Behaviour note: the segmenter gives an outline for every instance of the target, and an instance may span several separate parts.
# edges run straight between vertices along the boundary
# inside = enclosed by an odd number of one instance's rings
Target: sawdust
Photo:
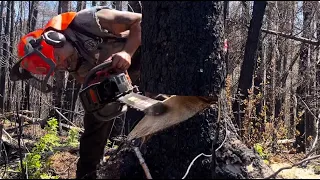
[[[135,138],[145,137],[147,136],[168,128],[172,126],[180,123],[190,118],[200,111],[204,109],[210,105],[210,103],[204,101],[200,98],[195,96],[171,96],[171,97],[163,101],[163,104],[167,106],[167,112],[159,116],[155,116],[145,115],[142,120],[138,123],[128,136],[128,140],[131,140]]]

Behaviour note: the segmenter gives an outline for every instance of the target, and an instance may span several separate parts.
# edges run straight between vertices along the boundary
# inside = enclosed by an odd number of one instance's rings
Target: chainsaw
[[[145,96],[139,91],[138,86],[133,86],[131,82],[130,78],[126,73],[122,72],[116,72],[112,67],[112,60],[103,63],[91,69],[88,73],[85,79],[82,87],[79,93],[79,97],[86,113],[91,113],[99,120],[104,121],[108,121],[120,116],[127,111],[128,107],[133,108],[139,111],[143,111],[145,114],[155,116],[163,114],[167,109],[165,105],[162,102]]]

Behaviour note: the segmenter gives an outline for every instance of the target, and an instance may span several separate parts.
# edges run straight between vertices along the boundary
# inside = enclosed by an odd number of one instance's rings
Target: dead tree
[[[53,101],[52,106],[56,107],[61,108],[63,104],[62,103],[64,93],[65,89],[65,82],[64,77],[65,79],[65,72],[56,72],[53,77],[53,93],[52,91]],[[60,14],[68,11],[69,9],[69,7],[70,1],[59,1],[58,14]],[[61,124],[60,115],[52,108],[49,113],[50,118],[51,117],[56,117],[58,120],[59,118],[59,132],[61,132],[62,128]]]
[[[248,37],[246,42],[244,55],[244,59],[242,63],[239,81],[238,87],[238,91],[241,101],[236,100],[233,105],[234,112],[241,113],[241,115],[235,114],[237,124],[238,124],[240,129],[242,129],[243,121],[242,119],[244,114],[240,112],[245,110],[245,105],[240,102],[249,97],[248,90],[252,87],[252,83],[254,71],[256,63],[258,45],[263,18],[265,10],[266,5],[266,1],[255,1],[253,7],[252,18],[250,22],[250,25],[248,33]]]
[[[175,95],[175,102],[171,103],[170,98],[164,101],[174,113],[181,113],[175,116],[170,113],[156,117],[145,116],[134,128],[129,134],[127,139],[100,169],[99,178],[168,178],[173,179],[185,177],[190,178],[251,178],[264,177],[269,169],[265,167],[257,155],[240,141],[230,120],[225,114],[226,110],[225,105],[224,92],[223,88],[226,70],[222,52],[223,40],[223,17],[222,8],[223,2],[217,1],[194,2],[190,1],[170,2],[163,1],[151,2],[143,1],[142,40],[141,83],[143,91]],[[185,121],[180,121],[181,117],[191,112],[195,112]],[[199,96],[213,100],[209,102],[200,100]],[[254,168],[248,172],[246,167],[250,165]],[[187,170],[194,159],[195,161],[191,169]],[[219,96],[218,102],[212,98]],[[183,106],[181,101],[188,104]],[[201,158],[196,161],[195,157]],[[206,157],[198,157],[202,155]]]
[[[5,93],[6,75],[7,67],[6,63],[2,65],[0,69],[0,107],[1,111],[4,111],[4,103]],[[6,20],[5,19],[4,30],[4,34],[7,35],[9,35],[10,25],[10,11],[11,1],[7,1]],[[8,60],[9,56],[8,49],[9,51],[9,37],[7,36],[7,40],[4,41],[2,45],[2,61],[6,62]]]

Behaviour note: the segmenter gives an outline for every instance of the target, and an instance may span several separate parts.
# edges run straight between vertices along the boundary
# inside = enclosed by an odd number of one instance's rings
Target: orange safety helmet
[[[42,57],[35,53],[29,52],[28,51],[27,46],[29,46],[30,40],[35,40],[41,38],[43,31],[43,29],[38,29],[22,37],[19,43],[17,48],[18,52],[18,57],[23,58],[20,65],[23,68],[34,74],[40,74],[44,75],[48,73],[50,68],[48,64],[44,61]],[[39,45],[43,46],[42,47],[40,51],[41,51],[41,53],[54,62],[56,61],[54,57],[53,51],[53,47],[47,44],[45,41],[41,40]]]
[[[73,20],[76,15],[76,12],[67,12],[58,15],[49,20],[43,29],[38,29],[22,37],[18,45],[18,55],[22,60],[20,66],[30,72],[34,74],[38,74],[45,75],[49,76],[53,74],[52,70],[55,68],[55,64],[56,60],[54,55],[54,51],[55,44],[58,40],[52,39],[50,44],[50,37],[45,35],[46,31],[52,30],[57,33],[62,31],[66,29]],[[30,41],[37,42],[33,45]],[[63,42],[59,42],[60,47]],[[28,46],[33,46],[29,49]],[[59,33],[63,36],[64,39],[63,34]]]

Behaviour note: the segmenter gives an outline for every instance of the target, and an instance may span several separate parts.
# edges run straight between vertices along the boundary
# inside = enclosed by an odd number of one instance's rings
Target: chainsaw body
[[[155,100],[139,94],[138,86],[132,86],[131,81],[128,75],[124,73],[116,73],[111,70],[111,62],[105,62],[92,69],[88,74],[83,84],[83,86],[79,94],[80,99],[82,103],[83,107],[87,113],[93,113],[96,118],[103,121],[107,121],[115,118],[121,115],[127,111],[128,106],[152,115],[157,115],[163,113],[165,109],[160,101]]]

